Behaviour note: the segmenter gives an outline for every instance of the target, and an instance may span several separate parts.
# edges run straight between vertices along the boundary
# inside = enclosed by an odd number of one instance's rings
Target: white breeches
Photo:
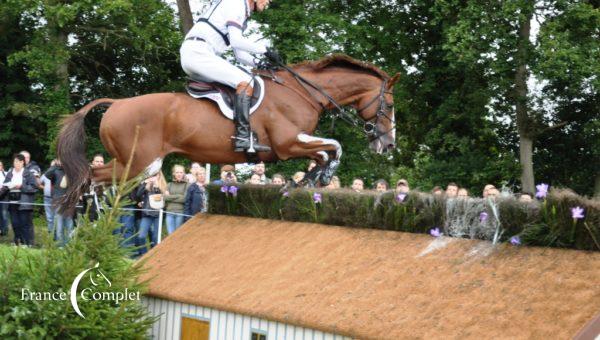
[[[189,77],[195,80],[200,80],[210,82],[217,82],[231,87],[235,89],[240,82],[252,82],[251,76],[222,58],[215,54],[211,46],[205,42],[189,40],[183,43],[180,50],[181,60],[181,64],[184,71]]]

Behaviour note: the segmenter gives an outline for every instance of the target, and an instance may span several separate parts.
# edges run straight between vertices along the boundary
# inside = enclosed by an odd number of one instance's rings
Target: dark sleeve
[[[10,183],[10,182],[12,179],[12,170],[10,173],[9,171],[6,175],[3,183]]]
[[[23,185],[22,185],[20,190],[23,192],[28,193],[36,193],[38,190],[37,182],[33,173],[29,172],[28,171],[27,175],[24,175]]]
[[[191,189],[194,187],[190,186],[189,186],[186,191],[184,205],[184,214],[187,215],[192,215],[191,212]],[[186,219],[188,218],[187,216]]]
[[[54,170],[56,169],[55,167],[51,167],[45,172],[43,176],[44,176],[48,179],[53,183],[54,183],[56,171]]]
[[[144,200],[144,195],[146,190],[145,187],[145,183],[141,183],[135,191],[133,197],[136,202],[140,202]]]

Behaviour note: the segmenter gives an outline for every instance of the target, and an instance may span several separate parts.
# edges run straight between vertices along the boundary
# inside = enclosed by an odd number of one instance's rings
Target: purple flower
[[[479,218],[480,218],[480,222],[483,223],[487,221],[488,217],[488,213],[484,212],[481,212]]]
[[[284,197],[289,197],[289,192],[288,191],[284,191],[282,195]]]
[[[434,237],[440,237],[442,234],[439,229],[440,228],[435,228],[430,230],[430,235]]]
[[[549,187],[549,185],[544,183],[540,183],[542,184],[536,185],[536,187],[537,191],[535,197],[538,198],[545,198],[547,195]]]
[[[572,216],[573,220],[574,218],[575,220],[584,218],[584,209],[578,206],[577,207],[571,208]]]
[[[396,196],[396,200],[399,202],[403,202],[407,195],[406,193],[401,193]]]
[[[313,199],[316,204],[317,202],[317,204],[322,202],[322,195],[319,193],[314,193],[313,195]]]
[[[228,187],[225,185],[223,185],[220,189],[221,192],[223,193],[227,193],[228,191]]]
[[[230,191],[228,192],[234,196],[236,196],[238,191],[238,188],[235,186],[230,186],[228,191]]]
[[[520,236],[513,236],[512,238],[511,236],[510,243],[515,246],[521,245],[521,241],[519,237]]]

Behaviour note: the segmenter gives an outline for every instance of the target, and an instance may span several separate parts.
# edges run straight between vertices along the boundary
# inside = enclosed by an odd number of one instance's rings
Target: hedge
[[[518,202],[514,197],[499,197],[494,200],[478,198],[450,199],[419,192],[410,192],[404,199],[393,192],[378,193],[373,191],[358,193],[348,190],[292,189],[282,192],[280,187],[270,186],[237,185],[233,188],[209,185],[207,189],[210,197],[208,212],[213,213],[290,221],[307,222],[353,227],[389,230],[417,233],[428,233],[437,228],[443,235],[503,242],[511,241],[517,244],[600,251],[600,201],[579,196],[568,190],[551,190],[543,200],[529,203]],[[574,219],[571,210],[576,207],[583,208],[584,218]]]

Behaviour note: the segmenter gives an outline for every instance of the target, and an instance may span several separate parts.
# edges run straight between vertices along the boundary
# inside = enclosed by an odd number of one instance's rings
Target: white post
[[[157,243],[160,244],[162,239],[162,235],[163,217],[163,209],[160,209],[159,214],[159,220],[157,240]]]
[[[205,170],[206,168],[205,184],[209,184],[210,182],[210,176],[211,168],[211,164],[207,163],[206,162]]]

